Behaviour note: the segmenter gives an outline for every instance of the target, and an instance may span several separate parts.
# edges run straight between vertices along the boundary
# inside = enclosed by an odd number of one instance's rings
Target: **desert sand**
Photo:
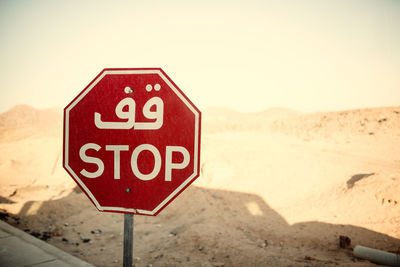
[[[259,113],[243,113],[221,108],[211,108],[203,111],[201,154],[201,177],[156,217],[135,216],[134,266],[375,266],[371,263],[353,257],[351,249],[356,244],[397,253],[400,249],[400,107],[381,107],[343,111],[307,114],[280,108],[269,109]],[[97,266],[122,266],[122,246],[123,214],[99,212],[75,184],[62,167],[62,109],[38,110],[28,106],[18,106],[0,115],[0,213],[1,219],[69,253]],[[348,236],[352,243],[346,248],[339,247],[339,236]]]

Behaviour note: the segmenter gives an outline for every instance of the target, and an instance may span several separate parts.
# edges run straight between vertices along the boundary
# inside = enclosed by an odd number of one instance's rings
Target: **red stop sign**
[[[64,110],[64,141],[63,166],[99,210],[150,215],[156,215],[199,176],[200,156],[200,129],[201,113],[167,75],[160,68],[147,68],[143,69],[104,69]]]

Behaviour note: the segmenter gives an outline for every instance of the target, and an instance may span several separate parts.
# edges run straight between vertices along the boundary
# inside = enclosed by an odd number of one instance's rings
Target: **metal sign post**
[[[129,214],[125,213],[124,216],[124,228],[123,259],[123,267],[132,267],[133,265],[133,240],[134,234],[133,236],[134,225],[133,214]]]

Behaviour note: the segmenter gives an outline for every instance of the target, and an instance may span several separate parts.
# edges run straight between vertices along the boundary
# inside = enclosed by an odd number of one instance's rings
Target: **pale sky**
[[[227,107],[240,111],[261,111],[271,107],[284,107],[302,111],[324,111],[357,108],[400,105],[400,1],[369,0],[356,1],[316,1],[283,0],[277,1],[235,0],[207,1],[58,1],[52,0],[34,1],[1,0],[0,8],[0,113],[17,104],[28,104],[38,108],[65,107],[104,68],[161,67],[171,78],[200,109],[215,106]]]

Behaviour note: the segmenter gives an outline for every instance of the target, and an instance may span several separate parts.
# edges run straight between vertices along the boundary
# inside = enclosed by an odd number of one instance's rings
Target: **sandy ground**
[[[283,109],[271,109],[261,113],[247,114],[216,108],[203,112],[201,177],[156,217],[135,216],[134,266],[374,266],[374,264],[354,258],[350,249],[357,244],[397,253],[400,248],[400,106],[325,113],[305,114]],[[40,111],[26,106],[18,106],[8,112],[0,114],[0,213],[1,219],[97,266],[122,266],[123,214],[98,212],[63,169],[61,165],[62,132],[61,111],[56,109]],[[338,238],[342,235],[352,239],[350,248],[340,248]]]

